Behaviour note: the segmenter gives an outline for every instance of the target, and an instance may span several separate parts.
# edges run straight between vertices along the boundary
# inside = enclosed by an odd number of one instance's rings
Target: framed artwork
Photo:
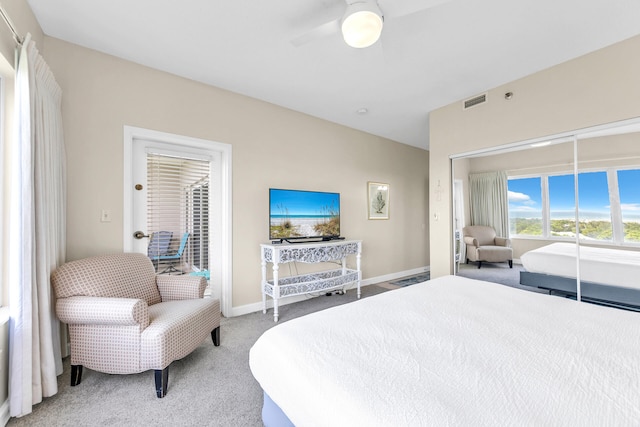
[[[368,182],[368,219],[389,219],[389,184],[373,182]]]

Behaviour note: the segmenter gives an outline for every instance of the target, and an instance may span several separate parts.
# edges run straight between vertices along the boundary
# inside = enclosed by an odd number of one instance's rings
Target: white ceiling
[[[640,0],[378,0],[385,18],[382,38],[369,49],[348,48],[338,33],[316,39],[297,48],[289,41],[321,24],[342,17],[346,0],[92,0],[27,0],[47,35],[151,67],[276,104],[317,117],[417,147],[428,149],[428,115],[432,110],[636,35],[640,33]],[[367,108],[368,114],[357,114],[360,108]]]

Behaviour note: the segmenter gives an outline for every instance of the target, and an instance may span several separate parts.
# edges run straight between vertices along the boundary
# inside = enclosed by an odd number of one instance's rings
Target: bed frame
[[[581,281],[581,300],[590,303],[640,312],[640,290],[636,289],[590,282],[586,281]],[[520,284],[538,288],[548,290],[551,294],[576,299],[577,291],[576,279],[572,278],[525,271],[520,271]]]

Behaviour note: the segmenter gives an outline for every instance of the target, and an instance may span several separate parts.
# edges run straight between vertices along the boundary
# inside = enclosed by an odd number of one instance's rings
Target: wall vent
[[[463,102],[463,110],[473,107],[486,102],[487,100],[487,95],[485,92],[484,94],[468,99],[464,101]]]

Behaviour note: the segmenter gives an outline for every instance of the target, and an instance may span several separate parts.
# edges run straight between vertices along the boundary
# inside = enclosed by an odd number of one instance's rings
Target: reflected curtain
[[[11,161],[10,170],[5,173],[9,190],[9,243],[8,268],[10,313],[9,338],[9,400],[11,416],[21,416],[30,413],[33,405],[57,393],[57,375],[62,373],[60,341],[60,326],[54,311],[54,297],[49,278],[51,272],[65,260],[66,209],[65,158],[62,128],[61,91],[45,61],[38,52],[31,37],[27,35],[16,56],[16,87],[15,96],[16,138],[8,142]]]
[[[475,173],[469,175],[469,182],[471,225],[485,225],[493,227],[499,237],[509,237],[508,209],[508,197],[507,174],[503,171],[497,172]]]
[[[454,228],[457,259],[458,262],[466,259],[466,246],[463,241],[463,229],[465,225],[464,198],[463,185],[462,180],[454,180]]]

